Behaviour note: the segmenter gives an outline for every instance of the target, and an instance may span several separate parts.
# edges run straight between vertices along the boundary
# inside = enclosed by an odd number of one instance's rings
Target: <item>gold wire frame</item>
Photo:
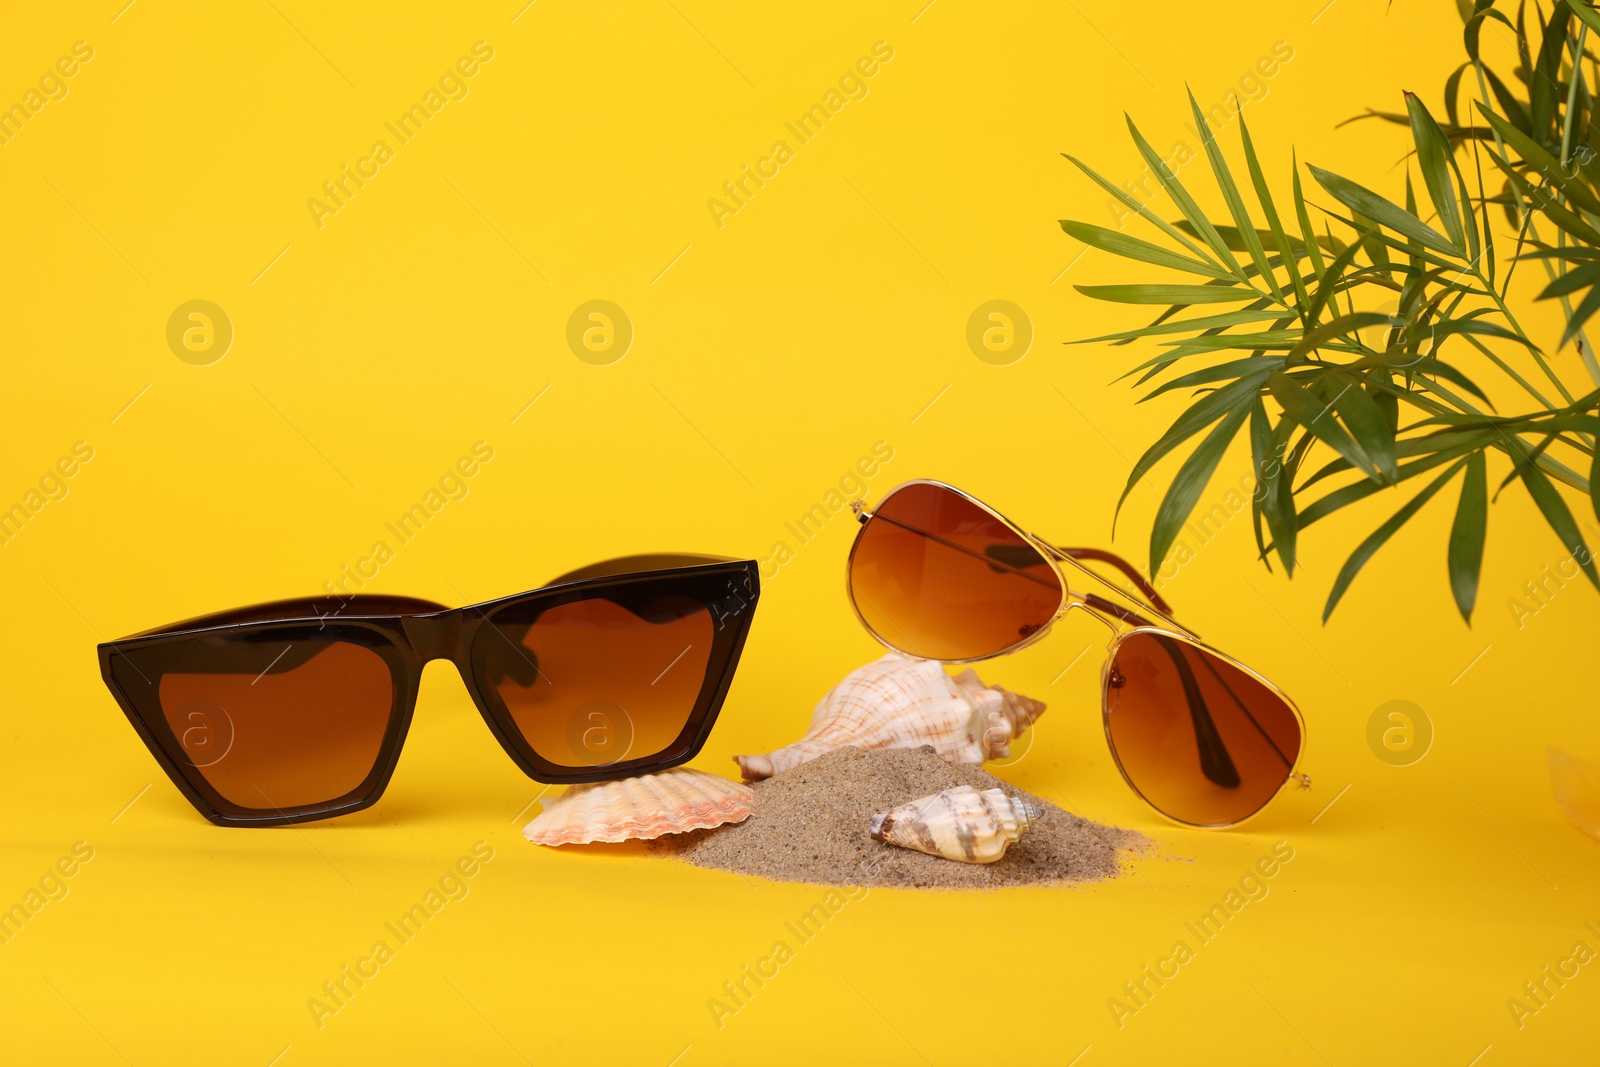
[[[1112,634],[1100,674],[1102,725],[1114,763],[1130,790],[1157,814],[1175,824],[1195,829],[1230,829],[1246,824],[1271,805],[1291,782],[1303,789],[1310,789],[1311,779],[1299,770],[1306,749],[1307,731],[1304,716],[1295,702],[1277,685],[1235,658],[1205,643],[1165,613],[1131,594],[1041,538],[1026,531],[987,503],[950,484],[931,479],[913,479],[892,488],[879,501],[879,508],[897,492],[915,485],[933,486],[952,493],[990,515],[1039,552],[1055,574],[1063,599],[1049,622],[1017,642],[997,652],[978,657],[938,660],[949,664],[969,664],[1017,652],[1041,640],[1069,612],[1077,608],[1108,627]],[[1243,818],[1227,823],[1200,824],[1177,818],[1151,802],[1133,781],[1123,765],[1110,732],[1109,686],[1110,672],[1117,650],[1124,641],[1139,634],[1157,635],[1188,644],[1240,670],[1277,696],[1292,711],[1301,735],[1296,757],[1279,786],[1260,806]],[[1137,606],[1136,615],[1155,615],[1164,625],[1137,623],[1095,608],[1069,585],[1063,564],[1069,564],[1091,580]],[[846,562],[846,596],[863,628],[884,647],[901,654],[928,658],[895,645],[878,633],[861,612],[850,577],[861,534],[859,530]],[[861,499],[850,504],[864,530],[875,514]]]

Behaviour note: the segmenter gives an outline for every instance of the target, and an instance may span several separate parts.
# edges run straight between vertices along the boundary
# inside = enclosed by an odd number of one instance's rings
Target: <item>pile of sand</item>
[[[649,844],[653,854],[676,856],[696,865],[782,881],[851,886],[941,888],[988,888],[1094,882],[1122,873],[1120,853],[1150,845],[1144,835],[1087,821],[994,777],[977,766],[951,765],[926,746],[916,749],[838,749],[753,786],[758,792],[757,812],[743,823],[659,838]],[[980,790],[998,787],[1043,809],[1042,817],[997,861],[989,865],[958,862],[875,841],[868,834],[871,815],[963,783]]]

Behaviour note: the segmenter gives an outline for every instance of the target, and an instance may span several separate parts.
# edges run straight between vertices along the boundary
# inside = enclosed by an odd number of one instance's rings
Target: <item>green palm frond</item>
[[[1599,516],[1600,390],[1575,398],[1506,304],[1479,155],[1486,152],[1517,200],[1519,257],[1544,263],[1553,275],[1542,297],[1559,298],[1587,289],[1566,330],[1580,338],[1584,319],[1600,308],[1600,190],[1583,165],[1567,166],[1573,109],[1590,107],[1587,91],[1529,90],[1526,99],[1495,91],[1497,111],[1479,105],[1482,136],[1464,134],[1458,118],[1460,74],[1482,72],[1484,84],[1503,85],[1477,59],[1469,59],[1447,85],[1451,119],[1444,126],[1409,92],[1404,115],[1429,212],[1421,212],[1408,169],[1404,206],[1329,169],[1305,167],[1326,202],[1307,200],[1297,164],[1285,206],[1274,197],[1242,114],[1238,125],[1243,168],[1233,167],[1191,95],[1190,104],[1227,222],[1213,221],[1129,120],[1129,134],[1180,217],[1170,223],[1072,156],[1071,161],[1155,230],[1151,240],[1073,220],[1060,223],[1071,237],[1125,261],[1179,273],[1192,280],[1075,286],[1080,294],[1098,300],[1165,308],[1151,323],[1074,343],[1154,343],[1160,350],[1127,373],[1156,384],[1143,399],[1189,390],[1187,408],[1133,466],[1117,506],[1172,452],[1188,452],[1161,497],[1150,535],[1150,571],[1157,572],[1230,443],[1247,431],[1258,483],[1251,507],[1260,555],[1270,568],[1274,554],[1292,576],[1301,530],[1341,509],[1389,491],[1403,498],[1394,513],[1354,550],[1334,581],[1323,615],[1326,619],[1369,558],[1459,474],[1462,483],[1446,554],[1449,584],[1460,613],[1469,623],[1477,595],[1487,523],[1489,456],[1497,453],[1554,531],[1600,589],[1588,548],[1557,484],[1587,495]],[[1559,0],[1555,14],[1539,23],[1534,81],[1560,70],[1569,0]],[[1526,415],[1499,416],[1476,379],[1499,370],[1538,406]],[[1545,243],[1531,230],[1534,214],[1556,227],[1556,244]],[[1468,26],[1504,17],[1479,0]],[[1476,192],[1456,157],[1471,152]],[[1530,381],[1541,377],[1561,399],[1553,403]],[[1432,477],[1419,492],[1404,484],[1425,473]],[[1554,150],[1544,141],[1570,133]],[[1575,22],[1583,36],[1588,9]],[[1328,457],[1312,471],[1319,448]]]

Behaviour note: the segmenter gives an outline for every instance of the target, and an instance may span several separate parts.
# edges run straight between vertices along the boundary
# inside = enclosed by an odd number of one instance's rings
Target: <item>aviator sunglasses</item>
[[[695,555],[657,554],[613,559],[562,575],[546,587],[455,610],[408,596],[368,595],[280,601],[187,620],[98,646],[102,677],[151,753],[191,803],[213,823],[232,826],[284,825],[354,812],[377,802],[391,777],[411,720],[423,666],[434,658],[453,661],[491,732],[517,766],[538,782],[567,784],[617,779],[664,770],[690,761],[706,742],[729,687],[760,595],[756,562]]]
[[[1130,563],[1098,549],[1056,547],[1026,532],[981,501],[940,481],[916,480],[894,488],[871,510],[860,500],[852,505],[861,524],[847,564],[849,596],[863,625],[881,644],[910,656],[947,662],[969,662],[1009,653],[1033,644],[1070,611],[1079,608],[1112,631],[1100,682],[1104,731],[1115,762],[1132,790],[1165,817],[1186,825],[1213,828],[1233,826],[1256,814],[1291,780],[1308,789],[1311,779],[1296,770],[1306,734],[1302,715],[1288,696],[1250,668],[1209,646],[1173,619],[1170,607]],[[1085,560],[1111,565],[1131,580],[1135,596],[1083,565]],[[1074,590],[1068,577],[1090,580],[1139,607],[1134,610],[1092,592]]]

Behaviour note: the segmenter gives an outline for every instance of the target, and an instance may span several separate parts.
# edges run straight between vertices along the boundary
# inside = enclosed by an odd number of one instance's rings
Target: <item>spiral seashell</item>
[[[966,863],[991,863],[1000,859],[1009,847],[1040,818],[1044,810],[1019,797],[1010,797],[997,787],[980,792],[967,784],[912,801],[872,817],[869,831],[875,840]]]
[[[617,781],[572,786],[554,799],[542,802],[542,811],[524,828],[524,836],[535,844],[556,845],[647,839],[742,821],[754,812],[755,791],[746,785],[698,770],[681,768]]]
[[[891,653],[850,673],[823,698],[816,708],[804,739],[766,754],[734,757],[747,781],[767,778],[835,749],[848,746],[867,748],[914,748],[929,744],[948,762],[974,764],[1010,754],[1009,742],[1020,735],[1047,710],[1045,703],[996,687],[986,687],[971,668],[952,678],[940,663]]]

